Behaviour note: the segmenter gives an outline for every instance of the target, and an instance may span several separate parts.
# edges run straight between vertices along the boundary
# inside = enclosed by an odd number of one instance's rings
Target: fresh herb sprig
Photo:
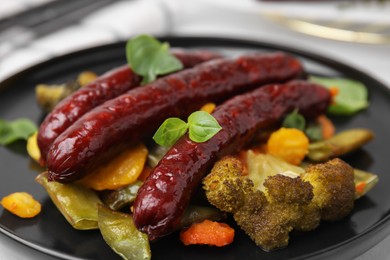
[[[182,63],[174,56],[169,51],[169,44],[166,42],[161,42],[149,35],[140,35],[129,40],[126,45],[126,56],[129,65],[136,74],[143,77],[141,84],[146,84],[155,80],[158,75],[163,75],[183,69]]]
[[[156,143],[163,146],[171,146],[188,131],[189,137],[192,141],[197,142],[206,142],[219,132],[222,128],[214,117],[208,113],[204,111],[195,111],[188,117],[187,122],[175,117],[166,119],[156,132],[153,137]]]
[[[314,123],[307,123],[306,120],[303,115],[300,114],[296,108],[295,110],[287,115],[284,119],[282,123],[282,126],[286,128],[295,128],[300,130],[304,132],[308,138],[312,141],[316,141],[321,140],[323,139],[321,127],[318,124]]]
[[[286,128],[294,128],[304,131],[306,126],[306,121],[304,117],[299,113],[297,109],[295,109],[295,110],[286,116],[283,121],[282,126]]]
[[[338,92],[334,99],[334,103],[329,106],[328,112],[335,115],[344,115],[349,116],[354,114],[363,109],[367,108],[369,105],[368,96],[368,92],[366,86],[362,83],[354,80],[343,78],[328,78],[324,77],[310,76],[309,81],[320,84],[328,88],[337,88]]]
[[[9,121],[0,119],[0,145],[5,146],[10,144],[18,140],[27,140],[29,136],[30,136],[35,132],[37,131],[37,126],[33,122],[28,119],[22,118],[13,121]]]

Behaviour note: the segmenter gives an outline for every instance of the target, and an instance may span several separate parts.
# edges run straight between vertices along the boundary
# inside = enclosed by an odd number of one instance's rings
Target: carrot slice
[[[206,103],[206,104],[202,106],[200,110],[203,111],[204,111],[210,114],[215,110],[216,106],[216,104],[214,103]]]
[[[324,115],[322,115],[316,118],[318,123],[321,127],[322,131],[322,135],[324,139],[328,139],[335,135],[335,127],[333,123],[329,118]]]
[[[329,90],[330,93],[333,98],[337,96],[339,92],[339,88],[336,86],[332,86],[334,87],[330,87]]]
[[[187,230],[181,232],[180,238],[184,245],[190,245],[195,244],[215,246],[220,247],[225,246],[233,242],[234,238],[234,229],[225,223],[221,223],[208,220],[204,220],[203,222],[197,223],[192,224]]]
[[[363,193],[365,188],[366,188],[367,184],[367,183],[363,181],[364,182],[361,182],[357,184],[356,183],[355,189],[358,194],[359,194]]]

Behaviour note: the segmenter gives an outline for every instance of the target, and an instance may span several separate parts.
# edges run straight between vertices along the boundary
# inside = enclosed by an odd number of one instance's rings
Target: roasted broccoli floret
[[[314,196],[313,201],[321,210],[321,219],[328,221],[335,221],[341,219],[350,213],[354,205],[355,192],[354,175],[353,168],[342,160],[336,158],[325,163],[313,165],[308,167],[302,177],[303,180],[310,182],[313,187]]]
[[[247,196],[246,192],[252,192],[252,182],[248,179],[241,176],[243,169],[242,163],[237,159],[233,157],[226,157],[225,159],[217,162],[208,178],[205,178],[203,182],[208,195],[208,200],[219,209],[226,212],[233,213],[237,211],[244,203]]]
[[[243,207],[234,214],[234,219],[253,240],[262,248],[267,251],[287,246],[289,239],[289,232],[293,230],[300,219],[304,217],[303,215],[313,197],[312,186],[308,183],[302,181],[298,176],[291,177],[278,174],[267,178],[264,183],[265,191],[263,192],[257,190],[252,192]],[[319,217],[316,221],[319,222]]]
[[[350,183],[350,172],[346,173],[344,178],[342,172],[351,170],[349,166],[340,160],[336,162],[332,161],[323,165],[309,167],[303,178],[292,172],[287,172],[267,177],[264,182],[264,191],[256,189],[252,181],[246,176],[242,176],[243,163],[235,157],[225,157],[215,164],[210,174],[206,176],[203,182],[207,197],[211,204],[224,211],[232,213],[236,222],[251,238],[254,242],[264,250],[268,251],[287,246],[289,239],[289,232],[293,230],[307,231],[315,228],[319,225],[322,215],[327,220],[334,220],[326,216],[331,208],[332,214],[337,212],[334,207],[340,203],[351,203],[347,200],[349,196],[342,196],[337,203],[337,196],[330,196],[336,191],[346,194],[352,193],[352,205],[354,190],[352,173],[352,187]],[[348,205],[349,211],[339,213],[338,217],[344,216],[352,209]],[[330,179],[336,174],[335,182]],[[339,191],[344,188],[349,191]],[[328,195],[321,195],[321,191]]]

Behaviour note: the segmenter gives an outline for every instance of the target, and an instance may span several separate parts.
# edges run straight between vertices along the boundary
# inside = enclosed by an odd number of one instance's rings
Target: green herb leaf
[[[202,111],[196,111],[191,114],[188,118],[188,123],[178,118],[170,118],[166,119],[156,132],[153,137],[156,143],[163,146],[171,146],[181,137],[189,130],[189,137],[192,141],[197,142],[205,142],[211,138],[222,129],[222,128],[213,116],[206,112]]]
[[[192,141],[197,142],[204,142],[212,138],[215,134],[219,132],[222,128],[214,117],[208,113],[204,111],[196,111],[190,115],[188,119],[189,129],[189,137]]]
[[[319,141],[323,139],[322,130],[321,126],[318,124],[309,124],[305,131],[306,136],[308,137],[310,141]]]
[[[128,41],[126,47],[126,54],[128,63],[134,72],[143,77],[142,85],[154,81],[158,75],[163,75],[182,69],[183,67],[182,63],[174,56],[169,52],[169,44],[160,42],[156,39],[150,36],[146,35],[140,35]]]
[[[23,119],[19,119],[12,121],[0,120],[0,145],[4,146],[12,143],[20,139],[27,140],[29,136],[33,134],[36,130],[37,132],[37,127],[33,122],[28,119],[25,119],[21,118]]]
[[[171,146],[181,137],[185,134],[188,128],[188,125],[182,120],[178,118],[167,118],[163,123],[158,129],[155,134],[154,133],[153,140],[158,144],[164,146]]]
[[[296,109],[295,110],[286,116],[282,124],[283,127],[290,128],[294,128],[298,129],[302,131],[305,129],[306,121],[304,117],[301,114],[300,115]]]
[[[332,78],[318,77],[310,76],[309,80],[316,83],[320,84],[328,88],[337,87],[339,91],[334,100],[336,102],[330,106],[328,110],[329,113],[337,115],[351,115],[369,106],[368,97],[368,93],[365,85],[360,82],[354,80],[343,78]]]

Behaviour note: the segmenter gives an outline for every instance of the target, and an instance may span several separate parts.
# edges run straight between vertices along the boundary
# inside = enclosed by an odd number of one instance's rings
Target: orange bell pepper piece
[[[143,170],[145,164],[148,151],[144,144],[139,144],[126,150],[120,154],[115,158],[107,163],[98,168],[80,181],[81,184],[95,190],[113,190],[130,184],[136,181]]]

